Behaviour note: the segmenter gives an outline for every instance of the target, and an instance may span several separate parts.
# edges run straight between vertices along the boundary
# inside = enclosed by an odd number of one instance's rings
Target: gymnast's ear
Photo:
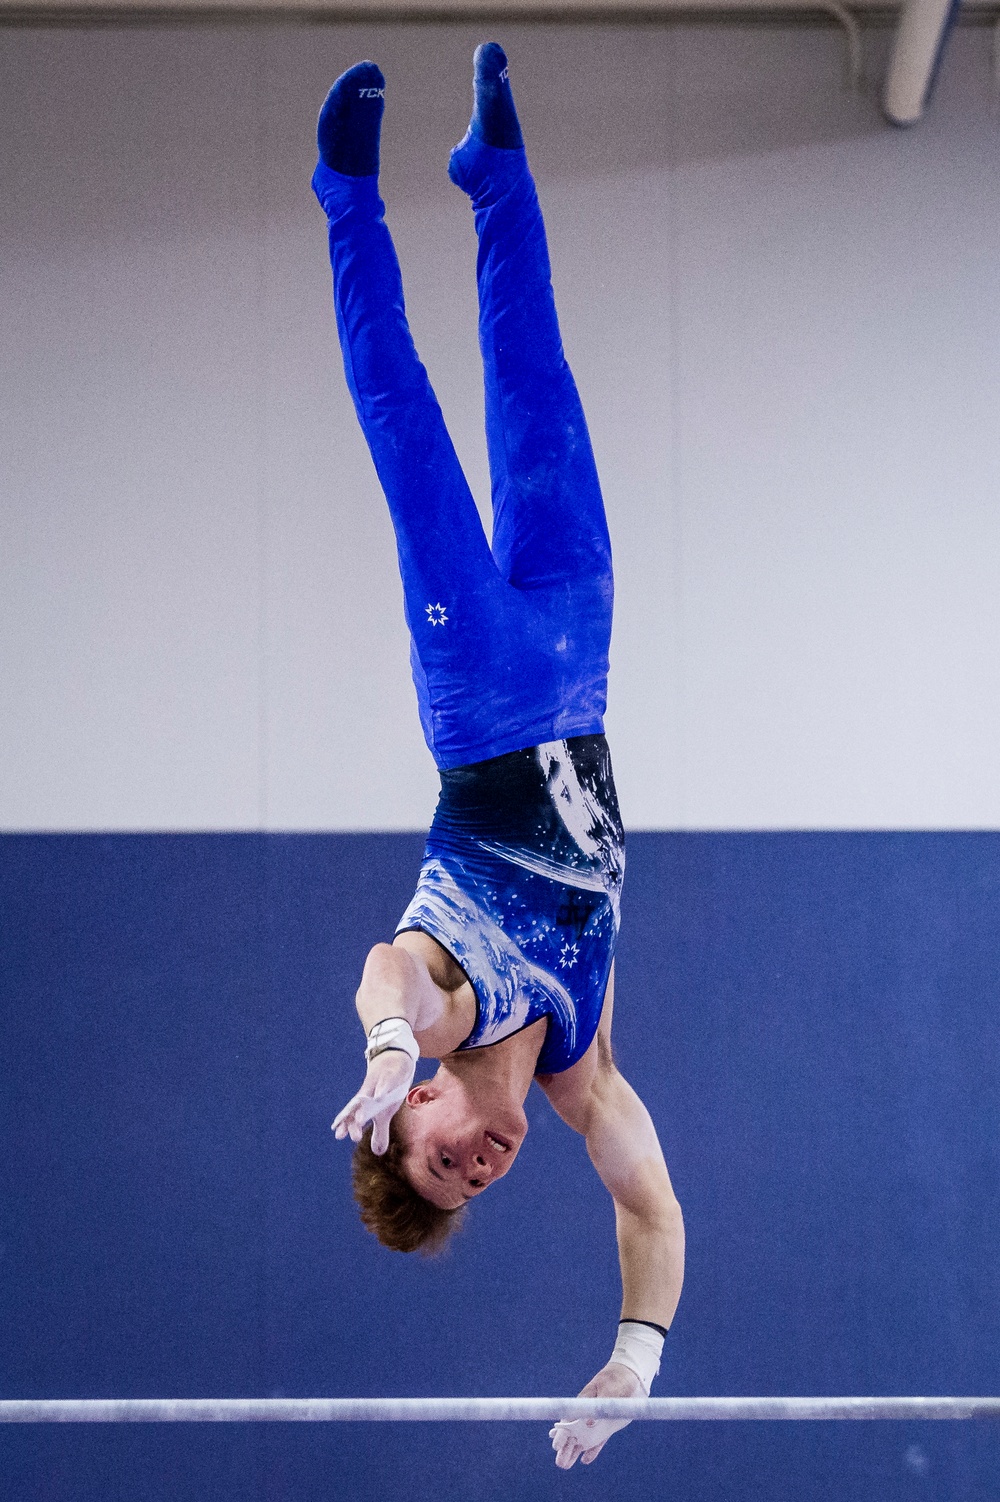
[[[411,1107],[419,1107],[438,1098],[440,1091],[436,1088],[433,1080],[427,1080],[412,1087],[405,1098],[405,1103]]]

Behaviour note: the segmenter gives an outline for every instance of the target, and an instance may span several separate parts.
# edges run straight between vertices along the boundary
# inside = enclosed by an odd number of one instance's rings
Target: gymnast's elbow
[[[366,1027],[388,1015],[400,1015],[410,1020],[410,1014],[416,1010],[410,1001],[411,995],[419,989],[419,977],[415,961],[407,951],[384,942],[374,944],[367,956],[354,1003],[360,1019]]]
[[[684,1234],[684,1223],[682,1209],[662,1160],[647,1159],[631,1165],[628,1172],[611,1190],[617,1216],[647,1234],[672,1239]]]

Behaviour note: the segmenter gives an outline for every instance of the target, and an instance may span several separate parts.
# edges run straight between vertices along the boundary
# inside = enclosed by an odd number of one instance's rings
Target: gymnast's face
[[[405,1143],[403,1169],[416,1192],[442,1209],[456,1209],[479,1194],[509,1171],[527,1132],[527,1121],[521,1104],[499,1091],[470,1095],[463,1083],[447,1073],[442,1073],[409,1091],[400,1122]]]

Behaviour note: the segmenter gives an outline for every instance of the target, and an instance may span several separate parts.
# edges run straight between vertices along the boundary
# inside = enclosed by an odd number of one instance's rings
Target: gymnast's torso
[[[605,736],[587,735],[548,743],[441,772],[441,796],[425,849],[418,887],[396,931],[426,932],[451,955],[471,982],[477,1001],[476,1022],[459,1050],[483,1048],[517,1033],[543,1017],[549,1020],[535,1073],[552,1075],[566,1070],[583,1056],[597,1031],[619,927],[619,902],[624,869],[624,837]]]

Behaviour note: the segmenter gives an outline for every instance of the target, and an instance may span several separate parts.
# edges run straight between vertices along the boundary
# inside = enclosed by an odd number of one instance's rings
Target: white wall
[[[859,99],[842,90],[843,43],[836,30],[732,26],[502,28],[549,226],[565,338],[591,420],[616,550],[618,598],[609,724],[626,822],[633,827],[994,827],[1000,824],[1000,422],[1000,155],[986,31],[957,33],[931,115],[911,134],[882,127],[873,88]],[[0,32],[0,828],[13,829],[395,828],[427,823],[437,781],[416,724],[389,522],[339,372],[322,217],[308,191],[315,112],[333,75],[359,56],[374,55],[390,78],[383,177],[416,336],[477,493],[486,498],[470,215],[443,166],[468,117],[470,27],[235,27]]]

